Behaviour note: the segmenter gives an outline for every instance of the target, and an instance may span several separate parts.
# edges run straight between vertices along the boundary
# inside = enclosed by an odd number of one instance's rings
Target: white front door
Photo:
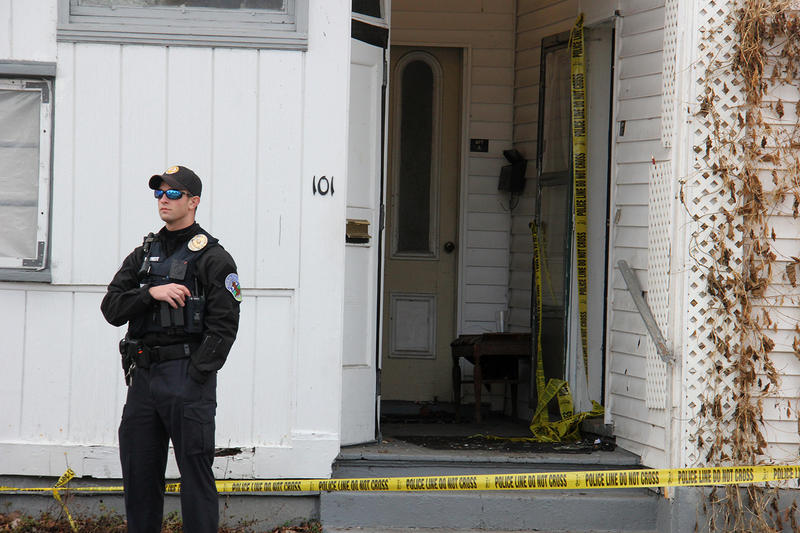
[[[347,205],[347,216],[350,226],[361,226],[369,237],[348,237],[346,245],[342,387],[341,444],[346,445],[369,441],[375,439],[377,410],[376,384],[379,346],[378,341],[379,293],[378,288],[381,241],[380,220],[382,160],[381,153],[383,61],[384,49],[351,39],[351,55]]]

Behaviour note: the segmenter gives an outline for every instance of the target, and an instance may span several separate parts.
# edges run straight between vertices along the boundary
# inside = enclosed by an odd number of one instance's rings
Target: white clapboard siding
[[[470,71],[466,73],[468,101],[468,123],[463,126],[469,138],[484,138],[489,140],[489,153],[466,153],[466,182],[461,185],[460,204],[466,226],[461,235],[460,258],[462,263],[459,283],[461,295],[459,333],[475,333],[496,330],[496,312],[507,307],[507,286],[509,258],[509,234],[510,222],[508,194],[497,192],[497,183],[502,165],[507,164],[501,152],[512,145],[514,56],[514,0],[474,0],[431,2],[416,0],[392,0],[392,40],[393,44],[466,47],[470,55],[468,62]]]
[[[765,224],[768,233],[774,232],[775,238],[769,242],[779,261],[772,265],[771,284],[767,289],[763,312],[774,324],[775,329],[767,332],[775,343],[774,351],[770,354],[770,358],[780,377],[779,390],[770,389],[767,397],[760,402],[763,408],[764,436],[768,443],[767,455],[772,461],[792,464],[797,459],[797,449],[800,439],[797,424],[800,402],[797,391],[800,386],[800,363],[794,352],[793,344],[797,336],[797,325],[800,321],[800,289],[792,285],[786,273],[786,267],[796,269],[790,262],[796,257],[800,238],[800,220],[792,216],[791,195],[786,195],[785,201],[767,217]],[[770,141],[790,135],[797,118],[797,112],[794,105],[786,105],[786,114],[778,118],[776,111],[764,111],[765,119],[773,125],[773,135]],[[795,83],[783,83],[776,86],[770,86],[770,99],[773,103],[779,98],[787,103],[800,101],[800,90]],[[768,172],[765,168],[759,175],[765,190],[776,189]],[[758,375],[758,382],[763,386],[769,382],[766,376]],[[783,51],[780,45],[771,50],[771,54],[780,55]],[[771,66],[776,60],[772,58]]]
[[[766,295],[771,305],[766,310],[776,329],[770,332],[770,336],[775,342],[775,348],[770,357],[780,376],[780,386],[778,390],[770,390],[770,394],[762,403],[764,411],[764,434],[768,443],[769,457],[777,461],[792,461],[796,458],[800,435],[797,430],[797,419],[800,408],[797,391],[800,386],[800,365],[793,349],[793,342],[797,335],[796,327],[800,319],[800,311],[798,307],[800,291],[791,285],[785,273],[786,265],[779,262],[773,269],[781,274],[774,276],[775,286],[769,288]],[[771,243],[781,262],[797,254],[800,229],[800,221],[791,215],[791,209],[789,208],[768,217],[767,227],[776,233],[776,239]],[[792,101],[798,100],[800,93],[795,88],[795,94],[791,96]],[[769,382],[767,376],[758,376],[764,385]]]
[[[518,4],[516,33],[517,37],[516,51],[514,109],[514,145],[528,160],[526,188],[512,214],[512,245],[510,250],[509,323],[514,330],[526,331],[530,330],[531,312],[531,287],[533,248],[529,223],[534,220],[536,200],[536,161],[538,126],[539,80],[542,38],[570,30],[578,13],[578,2],[574,0],[521,0]]]
[[[664,15],[663,0],[621,1],[617,7],[622,18],[618,25],[617,62],[617,77],[615,81],[616,119],[626,121],[625,135],[620,138],[618,128],[613,128],[615,159],[612,163],[614,203],[611,207],[611,263],[624,258],[636,272],[644,290],[647,286],[648,244],[647,230],[648,172],[652,159],[665,160],[668,155],[660,145],[661,70]],[[521,202],[526,211],[514,213],[512,228],[510,291],[511,324],[519,328],[527,327],[530,315],[531,267],[532,249],[528,224],[534,215],[535,167],[541,40],[546,37],[570,30],[578,13],[584,7],[575,0],[521,0],[518,5],[514,123],[514,145],[529,158],[528,186]],[[609,277],[609,305],[606,403],[619,445],[641,455],[645,464],[657,466],[665,462],[664,441],[665,427],[663,412],[654,412],[646,408],[644,398],[646,331],[618,272],[614,270]]]
[[[624,136],[619,136],[619,128],[614,128],[615,153],[611,237],[613,243],[611,265],[624,258],[635,271],[643,290],[647,290],[648,244],[648,187],[649,167],[653,162],[669,159],[660,142],[661,74],[664,16],[663,1],[644,2],[629,0],[621,2],[618,44],[619,48],[617,76],[617,124],[624,120],[626,124]],[[620,446],[641,455],[644,464],[655,467],[666,466],[670,460],[666,455],[665,411],[646,408],[644,390],[647,334],[640,316],[633,306],[630,296],[618,270],[615,266],[609,281],[610,310],[609,315],[609,367],[607,371],[608,411]]]

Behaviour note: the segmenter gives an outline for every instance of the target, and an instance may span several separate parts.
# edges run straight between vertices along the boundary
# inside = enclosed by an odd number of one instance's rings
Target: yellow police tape
[[[571,30],[569,42],[571,89],[570,97],[571,115],[571,136],[573,196],[573,208],[577,272],[578,304],[580,323],[580,334],[585,375],[588,380],[587,303],[588,286],[587,275],[587,146],[586,142],[587,126],[583,17],[581,13]],[[579,425],[584,418],[602,416],[605,410],[599,403],[592,401],[592,411],[575,413],[569,382],[555,378],[546,379],[543,363],[544,358],[542,338],[543,272],[550,276],[545,259],[544,232],[540,233],[537,222],[532,222],[529,226],[531,230],[534,250],[533,258],[534,283],[536,307],[535,321],[536,325],[536,366],[535,373],[537,396],[537,408],[529,426],[533,436],[527,440],[543,442],[577,441],[580,437]],[[550,420],[548,406],[555,397],[557,401],[560,420]]]
[[[552,442],[575,441],[580,439],[579,425],[585,418],[602,416],[604,412],[603,406],[592,400],[592,411],[574,413],[573,402],[568,382],[555,378],[547,379],[544,373],[544,357],[542,337],[543,333],[543,304],[542,273],[547,261],[543,261],[544,251],[536,222],[532,222],[528,225],[531,231],[534,251],[533,262],[536,310],[534,317],[536,325],[536,366],[537,408],[533,415],[529,427],[533,436],[524,440],[539,442]],[[553,398],[557,398],[560,419],[555,421],[549,419],[548,405]]]
[[[219,493],[374,491],[468,491],[636,488],[686,486],[705,486],[800,481],[800,465],[762,465],[751,466],[657,469],[610,470],[476,475],[453,475],[410,477],[387,477],[340,479],[233,480],[217,480],[216,485]],[[0,486],[0,492],[26,493],[67,491],[71,493],[120,492],[124,489],[120,486],[105,486],[67,488],[58,484],[54,487],[24,488]],[[180,493],[180,483],[166,484],[165,490],[169,493]]]
[[[588,320],[587,237],[587,134],[586,91],[584,45],[583,15],[581,12],[570,34],[569,42],[571,78],[571,126],[573,193],[573,208],[575,231],[578,297],[581,341],[583,352],[584,369],[588,378]]]
[[[62,508],[74,533],[78,533],[78,528],[76,523],[72,517],[67,506],[60,496],[60,490],[62,490],[70,480],[74,478],[75,474],[71,468],[68,468],[57,481],[52,488],[53,496]]]

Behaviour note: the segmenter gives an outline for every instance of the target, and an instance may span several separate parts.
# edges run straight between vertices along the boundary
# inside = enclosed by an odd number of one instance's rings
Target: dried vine
[[[789,253],[777,245],[779,237],[797,238],[800,232],[800,91],[800,23],[788,0],[739,0],[735,11],[724,23],[734,28],[735,41],[731,59],[712,61],[704,77],[704,90],[697,112],[697,119],[711,125],[709,135],[694,150],[706,166],[702,174],[717,181],[719,189],[707,193],[718,197],[721,211],[704,217],[694,216],[699,228],[694,239],[709,238],[715,245],[703,265],[706,292],[713,304],[715,320],[709,350],[710,390],[699,410],[702,423],[713,437],[707,441],[699,438],[697,444],[708,465],[750,465],[768,462],[764,415],[765,401],[779,401],[780,374],[772,359],[779,329],[791,329],[787,322],[794,324],[794,342],[784,349],[800,358],[800,327],[781,308],[797,303],[797,273],[800,251]],[[779,531],[789,525],[797,532],[796,505],[780,511],[777,489],[749,484],[744,491],[735,486],[711,491],[704,509],[710,531]],[[784,404],[787,418],[798,416],[790,404]],[[691,198],[681,197],[690,212]],[[742,98],[729,98],[731,91],[740,94]],[[733,99],[735,109],[726,106]],[[786,235],[787,225],[794,235]]]

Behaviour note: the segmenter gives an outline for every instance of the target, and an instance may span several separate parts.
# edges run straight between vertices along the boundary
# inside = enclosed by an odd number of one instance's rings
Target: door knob
[[[449,241],[444,244],[444,251],[447,253],[452,253],[455,249],[455,244],[451,241]]]

